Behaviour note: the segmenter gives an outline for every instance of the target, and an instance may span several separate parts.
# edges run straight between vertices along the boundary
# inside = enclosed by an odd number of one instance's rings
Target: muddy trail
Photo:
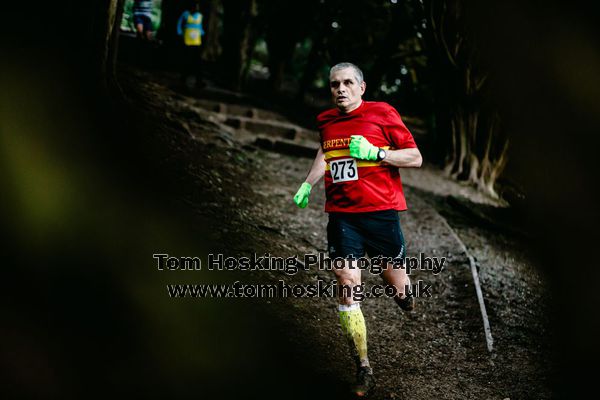
[[[403,312],[387,297],[365,299],[362,305],[368,331],[369,357],[378,381],[373,399],[550,399],[550,333],[546,307],[548,297],[547,286],[528,253],[528,235],[505,228],[511,221],[477,218],[493,208],[494,202],[471,189],[446,179],[432,166],[424,165],[422,169],[402,171],[402,176],[409,209],[400,216],[409,256],[446,257],[445,269],[437,275],[429,271],[413,271],[410,280],[431,283],[432,298],[417,298],[417,309],[411,313]],[[210,249],[235,256],[268,253],[283,257],[326,252],[326,215],[323,211],[324,193],[322,182],[313,189],[309,206],[301,211],[291,200],[313,160],[306,155],[314,154],[316,133],[294,124],[266,107],[258,107],[253,99],[210,86],[189,95],[178,88],[178,76],[167,73],[150,72],[123,66],[120,75],[123,91],[133,111],[148,133],[147,141],[141,144],[170,179],[175,200],[190,212],[190,221],[204,221],[210,227],[208,241],[219,248]],[[336,300],[331,298],[287,298],[251,300],[275,320],[274,333],[285,337],[289,360],[309,367],[316,384],[327,383],[328,398],[347,398],[347,389],[354,378],[351,358],[337,320]],[[334,280],[332,272],[313,268],[292,274],[276,271],[246,273],[243,278],[249,282],[267,283],[282,280],[291,285]],[[494,342],[494,352],[487,351],[481,315],[468,259],[451,229],[458,235],[476,261]],[[378,276],[364,271],[363,276],[368,286],[382,282]]]

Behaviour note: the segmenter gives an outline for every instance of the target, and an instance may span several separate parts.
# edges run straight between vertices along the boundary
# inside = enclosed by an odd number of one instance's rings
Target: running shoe
[[[372,369],[371,367],[363,366],[359,368],[357,374],[357,382],[354,388],[354,392],[357,397],[364,397],[368,396],[376,384]]]
[[[415,307],[415,301],[414,297],[411,292],[408,292],[406,296],[404,298],[400,298],[399,296],[394,297],[395,302],[397,303],[399,307],[405,311],[413,311]]]

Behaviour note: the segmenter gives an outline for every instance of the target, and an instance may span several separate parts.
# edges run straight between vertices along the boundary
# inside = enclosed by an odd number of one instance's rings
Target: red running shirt
[[[392,149],[417,148],[413,137],[402,121],[397,111],[387,103],[363,101],[358,108],[346,114],[342,113],[337,109],[330,109],[318,115],[317,122],[321,140],[321,144],[327,164],[324,177],[326,193],[325,212],[368,212],[392,209],[402,211],[407,209],[402,187],[399,168],[388,165],[383,165],[376,161],[358,160],[351,158],[349,154],[349,143],[352,135],[362,135],[374,146]]]

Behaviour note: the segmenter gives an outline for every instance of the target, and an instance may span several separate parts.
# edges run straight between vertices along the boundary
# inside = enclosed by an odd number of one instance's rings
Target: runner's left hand
[[[352,135],[351,140],[349,145],[350,155],[352,157],[363,160],[377,160],[377,155],[379,148],[373,145],[365,138],[361,135]]]

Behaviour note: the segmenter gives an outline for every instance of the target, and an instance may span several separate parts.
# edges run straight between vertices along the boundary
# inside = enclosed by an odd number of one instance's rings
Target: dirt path
[[[547,301],[546,287],[527,254],[525,238],[502,236],[484,226],[479,226],[449,205],[445,195],[468,196],[474,205],[492,202],[472,190],[445,179],[432,166],[402,173],[410,211],[400,214],[409,256],[423,253],[428,256],[447,257],[446,269],[437,275],[422,271],[411,274],[413,282],[421,279],[432,285],[433,297],[418,299],[416,312],[404,313],[388,298],[366,299],[363,305],[369,336],[369,354],[378,382],[374,399],[500,399],[549,398],[549,325],[543,304]],[[326,251],[326,216],[323,212],[324,194],[322,182],[314,188],[309,207],[304,210],[297,209],[291,199],[311,163],[310,159],[263,150],[253,144],[251,134],[233,129],[199,104],[197,99],[170,90],[171,77],[128,70],[124,72],[127,94],[139,104],[140,111],[163,127],[157,139],[170,157],[161,162],[181,176],[180,200],[202,218],[220,222],[210,238],[233,256],[267,252],[281,257]],[[353,379],[350,357],[337,322],[335,299],[288,299],[259,300],[280,323],[281,332],[294,348],[293,353],[314,369],[310,372],[331,384],[333,393],[343,395],[345,388]],[[496,350],[491,354],[487,352],[480,313],[467,258],[445,224],[445,217],[477,260]],[[264,272],[248,277],[248,281],[272,282],[283,278],[288,284],[313,282],[317,279],[333,280],[332,272],[311,269],[291,276],[275,272]],[[379,277],[363,272],[367,285],[379,282]]]

